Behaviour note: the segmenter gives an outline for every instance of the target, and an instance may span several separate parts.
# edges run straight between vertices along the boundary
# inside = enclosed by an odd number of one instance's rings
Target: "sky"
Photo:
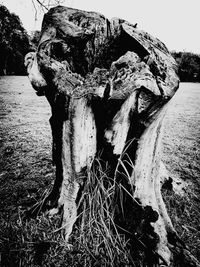
[[[119,0],[66,0],[63,5],[83,10],[99,12],[109,18],[116,17],[122,18],[134,24],[138,22],[138,28],[146,31],[159,39],[166,44],[169,50],[192,52],[195,53],[200,54],[200,0]],[[25,29],[29,32],[36,30],[40,30],[42,19],[44,13],[38,11],[36,19],[34,7],[31,0],[0,0],[0,3],[6,6],[9,10],[19,16]]]

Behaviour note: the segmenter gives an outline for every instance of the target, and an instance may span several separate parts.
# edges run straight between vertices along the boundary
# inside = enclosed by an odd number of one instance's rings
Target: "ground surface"
[[[51,163],[51,132],[48,120],[50,117],[50,108],[45,98],[37,96],[31,87],[27,77],[15,76],[10,76],[6,77],[0,77],[0,226],[8,219],[14,222],[19,207],[23,207],[30,206],[44,191],[51,183],[54,175],[54,169]],[[163,155],[163,159],[170,173],[171,177],[177,176],[187,181],[191,181],[193,186],[183,198],[170,192],[164,192],[164,194],[168,209],[177,230],[182,239],[187,243],[196,257],[200,260],[200,228],[199,224],[200,212],[199,204],[200,194],[200,84],[186,83],[182,83],[179,90],[171,102],[165,118],[165,132],[163,140],[164,148]]]
[[[52,175],[51,156],[51,134],[48,120],[50,116],[50,108],[44,98],[37,97],[30,85],[27,77],[19,76],[0,77],[0,152],[0,208],[1,212],[15,210],[18,205],[28,204],[37,192],[40,187],[44,187],[49,181],[48,177]]]

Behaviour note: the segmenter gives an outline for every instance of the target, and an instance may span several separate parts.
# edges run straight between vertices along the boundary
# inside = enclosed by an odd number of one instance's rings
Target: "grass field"
[[[49,259],[45,256],[41,266],[62,266],[64,260],[68,261],[68,266],[88,266],[79,263],[79,257],[71,254],[60,242],[63,237],[59,234],[53,236],[52,232],[57,226],[56,221],[54,226],[43,217],[25,224],[20,219],[20,210],[30,206],[49,188],[53,180],[55,170],[51,162],[51,133],[49,124],[50,108],[45,98],[36,96],[30,85],[27,77],[7,76],[9,77],[0,77],[0,256],[0,266],[37,266],[41,261],[33,261],[37,251],[36,245],[45,240],[49,240],[47,250],[50,245]],[[200,226],[199,222],[200,214],[200,131],[200,84],[183,83],[171,102],[165,118],[165,132],[163,140],[163,159],[171,177],[179,177],[191,184],[184,196],[179,196],[171,192],[163,192],[167,207],[176,229],[180,236],[186,243],[194,255],[200,260]],[[85,262],[88,256],[84,251]]]
[[[190,83],[181,83],[180,87],[175,96],[172,100],[165,118],[165,132],[163,140],[163,160],[172,178],[175,177],[179,177],[191,185],[187,189],[184,196],[179,196],[169,192],[164,192],[166,202],[171,219],[179,235],[185,242],[188,246],[191,252],[200,260],[200,84]]]

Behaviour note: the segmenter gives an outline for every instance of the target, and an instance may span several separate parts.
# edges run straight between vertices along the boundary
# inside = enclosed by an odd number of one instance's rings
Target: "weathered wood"
[[[159,40],[140,30],[124,20],[118,19],[109,20],[100,14],[93,12],[88,12],[60,6],[50,10],[44,17],[38,51],[34,54],[28,54],[25,60],[30,80],[39,95],[45,95],[51,106],[52,112],[51,124],[53,139],[53,158],[56,165],[56,177],[53,190],[45,201],[51,215],[63,209],[63,222],[67,239],[72,231],[73,225],[76,220],[78,196],[83,188],[85,173],[89,172],[94,159],[101,152],[102,159],[110,165],[110,174],[123,183],[129,192],[128,185],[120,175],[124,170],[134,191],[133,196],[145,216],[137,221],[141,223],[135,228],[126,230],[135,233],[139,229],[145,233],[148,256],[152,250],[160,256],[153,263],[158,264],[164,261],[168,265],[173,264],[173,254],[171,247],[176,250],[177,243],[184,248],[175,231],[166,210],[160,191],[160,180],[163,176],[163,170],[160,151],[162,132],[162,122],[167,104],[178,88],[179,80],[176,74],[176,64],[166,47]],[[135,209],[131,210],[129,205],[124,205],[124,213],[130,215]],[[135,214],[125,217],[127,221],[140,215]],[[124,151],[131,165],[123,157]]]

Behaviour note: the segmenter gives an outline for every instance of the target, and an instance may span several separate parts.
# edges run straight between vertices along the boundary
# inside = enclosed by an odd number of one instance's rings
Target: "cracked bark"
[[[38,95],[45,95],[52,108],[52,116],[50,120],[53,138],[53,158],[56,165],[56,176],[53,190],[47,198],[45,203],[51,215],[63,209],[63,222],[67,240],[72,231],[77,214],[77,198],[84,186],[84,179],[85,173],[89,172],[93,161],[101,151],[101,158],[110,165],[111,169],[110,175],[116,176],[135,201],[124,202],[125,221],[118,213],[116,217],[116,223],[126,225],[127,230],[137,234],[142,233],[145,238],[146,249],[146,258],[148,266],[152,266],[152,259],[157,266],[162,263],[173,266],[175,262],[175,255],[184,254],[185,248],[175,231],[166,210],[160,191],[160,180],[163,176],[163,168],[160,155],[162,132],[162,121],[166,110],[167,104],[178,88],[179,82],[176,72],[176,65],[174,60],[163,43],[143,31],[136,28],[126,21],[119,19],[108,20],[103,16],[94,12],[88,12],[59,6],[50,10],[44,17],[42,26],[40,43],[36,54],[28,54],[25,59],[30,80]],[[124,181],[120,173],[126,171],[130,179],[129,184]],[[132,162],[132,168],[127,162],[127,158]],[[130,185],[134,189],[134,193],[128,189]],[[191,256],[189,262],[194,262]]]

